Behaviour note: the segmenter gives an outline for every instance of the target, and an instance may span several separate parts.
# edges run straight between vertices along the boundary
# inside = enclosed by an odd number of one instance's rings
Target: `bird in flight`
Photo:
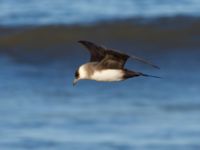
[[[134,59],[149,65],[155,68],[159,69],[159,67],[149,62],[144,59],[134,56],[119,52],[115,50],[106,48],[102,46],[100,46],[94,43],[89,41],[85,41],[81,40],[82,41],[77,41],[81,44],[90,52],[91,58],[90,56],[90,61],[82,65],[76,70],[75,74],[75,78],[73,82],[73,85],[77,85],[75,84],[80,80],[94,80],[104,82],[120,81],[125,80],[129,78],[141,76],[149,77],[160,78],[160,77],[150,75],[139,72],[129,70],[125,68],[124,68],[126,61],[130,58]]]

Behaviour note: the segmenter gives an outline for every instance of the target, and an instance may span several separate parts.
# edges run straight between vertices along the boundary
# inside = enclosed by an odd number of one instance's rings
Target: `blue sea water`
[[[33,63],[30,64],[17,62],[9,57],[1,56],[0,63],[1,72],[0,79],[0,149],[5,150],[42,150],[46,149],[53,150],[117,150],[173,150],[196,150],[200,149],[200,87],[199,67],[200,63],[199,55],[199,51],[195,50],[177,52],[174,51],[151,54],[151,59],[161,67],[161,70],[155,70],[134,62],[129,62],[128,65],[131,69],[136,68],[146,73],[162,76],[162,79],[144,78],[140,77],[117,83],[101,83],[93,81],[80,81],[76,87],[71,86],[75,70],[84,58],[79,61],[74,59],[63,61],[56,61],[43,64]]]
[[[186,16],[200,16],[200,0],[123,0],[125,1],[119,0],[0,0],[0,11],[1,9],[0,18],[0,25],[8,25],[12,26],[19,25],[33,25],[56,24],[79,24],[92,23],[101,21],[122,19],[131,18],[136,18],[140,17],[145,18],[150,18],[181,15]]]

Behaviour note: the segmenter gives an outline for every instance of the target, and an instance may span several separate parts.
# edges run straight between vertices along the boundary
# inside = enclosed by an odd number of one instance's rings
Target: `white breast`
[[[105,69],[107,70],[95,71],[94,74],[90,77],[94,80],[99,81],[105,81],[109,82],[114,81],[118,81],[123,80],[123,71],[118,69]]]

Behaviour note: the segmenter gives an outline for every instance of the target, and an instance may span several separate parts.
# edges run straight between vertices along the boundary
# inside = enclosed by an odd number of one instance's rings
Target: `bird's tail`
[[[145,73],[140,73],[141,76],[147,77],[160,78],[162,77],[152,75],[144,74]]]

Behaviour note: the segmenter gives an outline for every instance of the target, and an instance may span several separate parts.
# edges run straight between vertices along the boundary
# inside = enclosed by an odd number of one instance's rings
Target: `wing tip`
[[[79,40],[76,42],[83,44],[88,43],[92,43],[92,42],[85,40]]]
[[[133,55],[129,55],[130,58],[135,59],[141,62],[149,65],[156,69],[160,69],[160,67],[144,59]]]
[[[84,40],[79,40],[76,42],[80,43],[84,43],[86,41]]]
[[[152,65],[153,67],[160,70],[161,68],[160,67],[156,65]]]

